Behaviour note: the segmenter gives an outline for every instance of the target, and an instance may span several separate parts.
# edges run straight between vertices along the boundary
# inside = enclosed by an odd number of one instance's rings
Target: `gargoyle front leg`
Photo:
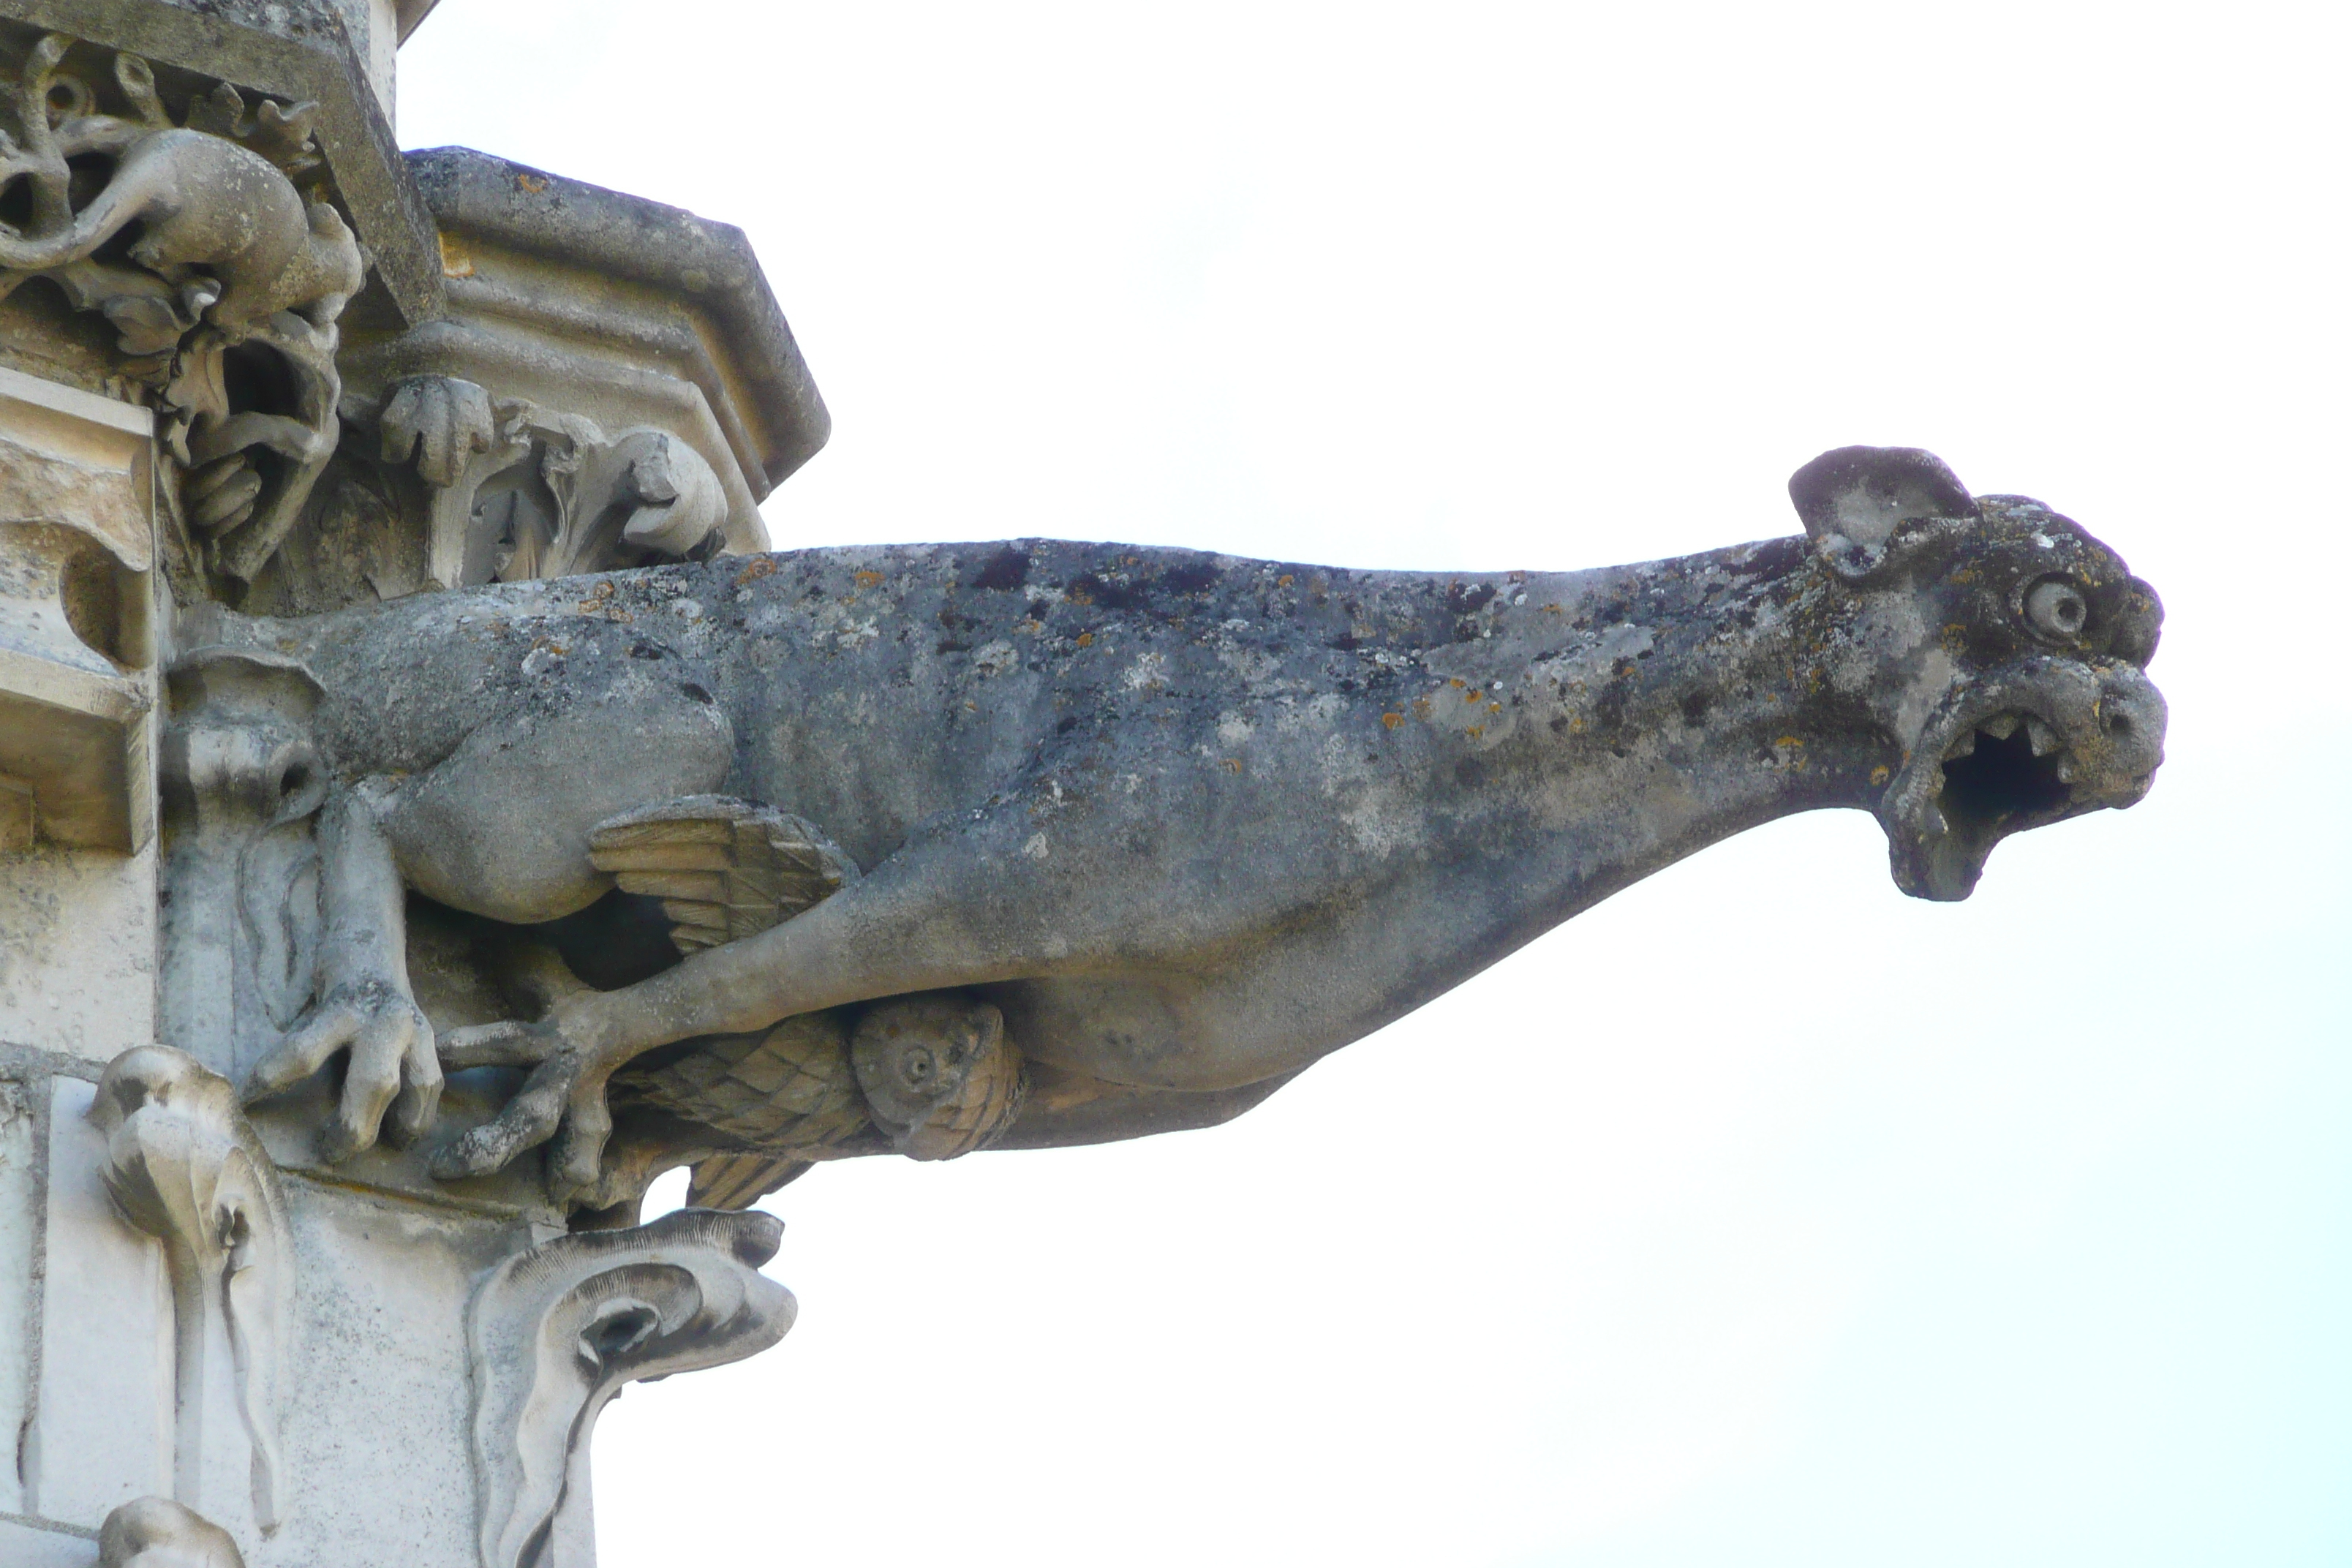
[[[247,1100],[281,1091],[312,1075],[338,1051],[350,1051],[336,1116],[320,1136],[320,1155],[332,1164],[373,1146],[390,1110],[389,1137],[404,1144],[430,1128],[444,1084],[432,1026],[413,999],[406,963],[403,883],[382,821],[390,786],[373,779],[331,796],[320,818],[322,931],[320,948],[320,984],[312,1005],[275,1051],[256,1066],[244,1089]]]

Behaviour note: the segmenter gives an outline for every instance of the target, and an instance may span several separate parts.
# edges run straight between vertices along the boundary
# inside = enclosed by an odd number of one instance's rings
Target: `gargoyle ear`
[[[1902,522],[1919,518],[1965,519],[1978,516],[1977,503],[1943,461],[1921,448],[1855,447],[1828,451],[1796,471],[1789,480],[1789,491],[1814,548],[1833,569],[1850,580],[1865,576],[1882,563],[1887,543]]]

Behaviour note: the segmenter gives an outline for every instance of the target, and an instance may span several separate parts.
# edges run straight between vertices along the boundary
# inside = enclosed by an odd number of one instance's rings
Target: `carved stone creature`
[[[1311,1062],[1444,992],[1559,921],[1717,839],[1792,812],[1841,805],[1876,814],[1902,889],[1930,900],[1964,899],[2001,837],[2144,795],[2160,759],[2166,707],[2145,674],[2161,621],[2155,593],[2074,522],[2023,497],[1973,497],[1928,453],[1846,447],[1801,468],[1790,487],[1808,535],[1589,573],[1411,577],[1110,546],[1051,543],[806,552],[423,596],[297,623],[230,623],[226,634],[299,658],[321,684],[317,741],[345,801],[341,885],[370,888],[338,968],[353,978],[254,1074],[253,1093],[293,1084],[354,1039],[339,1138],[363,1143],[395,1092],[436,1087],[391,1039],[409,1012],[395,942],[401,888],[499,921],[546,921],[611,892],[593,835],[617,814],[720,790],[817,824],[865,873],[821,901],[619,990],[557,994],[542,1018],[457,1030],[439,1047],[446,1064],[516,1063],[531,1073],[502,1116],[439,1152],[445,1174],[492,1170],[552,1136],[550,1184],[562,1196],[597,1198],[614,1074],[671,1041],[765,1031],[782,1019],[943,991],[996,1009],[1026,1067],[1027,1099],[999,1146],[1084,1142],[1212,1123],[1246,1110]]]
[[[421,374],[392,386],[376,418],[381,454],[386,463],[412,463],[432,496],[426,574],[440,587],[552,577],[693,553],[714,542],[729,510],[723,486],[707,460],[671,433],[638,426],[610,436],[587,418],[541,408],[525,399],[496,398],[478,384],[453,377]]]
[[[226,82],[191,105],[184,126],[168,117],[147,61],[124,52],[112,57],[113,85],[131,114],[100,113],[93,88],[60,68],[75,40],[51,33],[37,43],[11,95],[17,137],[0,132],[0,193],[23,183],[29,219],[22,230],[0,224],[0,294],[36,276],[54,279],[77,308],[101,311],[119,331],[121,350],[154,382],[179,417],[166,434],[176,458],[192,468],[185,497],[191,520],[217,543],[216,564],[231,577],[248,582],[278,547],[336,446],[338,317],[363,280],[366,262],[352,232],[333,205],[299,191],[290,175],[318,167],[309,128],[317,106],[263,102],[248,121],[242,97]],[[248,344],[278,358],[289,384],[268,406],[237,406],[227,360]],[[103,186],[74,207],[77,164],[111,161]],[[100,258],[118,237],[136,232],[121,263]]]

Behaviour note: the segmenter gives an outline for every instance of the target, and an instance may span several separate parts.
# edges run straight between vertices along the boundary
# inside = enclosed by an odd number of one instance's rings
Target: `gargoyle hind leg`
[[[677,967],[624,990],[560,997],[540,1021],[494,1024],[453,1031],[442,1047],[444,1067],[530,1066],[534,1072],[499,1117],[453,1143],[436,1159],[435,1173],[446,1179],[487,1173],[551,1137],[550,1187],[558,1202],[600,1193],[601,1150],[613,1128],[604,1089],[613,1072],[647,1049],[694,1035],[758,1031],[786,1016],[884,996],[985,984],[1034,972],[1040,962],[1040,910],[1085,910],[1078,920],[1117,920],[1101,890],[1092,901],[1077,898],[1029,858],[985,853],[982,832],[958,842],[910,845],[868,877],[781,926],[691,956]]]

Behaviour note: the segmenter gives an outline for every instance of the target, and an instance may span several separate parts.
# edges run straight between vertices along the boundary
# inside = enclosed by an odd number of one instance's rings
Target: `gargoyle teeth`
[[[2054,775],[2058,782],[2070,784],[2074,782],[2074,771],[2073,760],[2069,757],[2060,759],[2055,765]]]
[[[1970,756],[1976,749],[1977,732],[1973,728],[1964,731],[1945,752],[1944,760],[1948,762]]]
[[[2053,728],[2041,719],[2029,717],[2025,722],[2032,754],[2044,757],[2061,745],[2060,739]]]
[[[2007,741],[2014,732],[2019,721],[2014,713],[2000,713],[1980,723],[1976,729],[1998,741]]]

